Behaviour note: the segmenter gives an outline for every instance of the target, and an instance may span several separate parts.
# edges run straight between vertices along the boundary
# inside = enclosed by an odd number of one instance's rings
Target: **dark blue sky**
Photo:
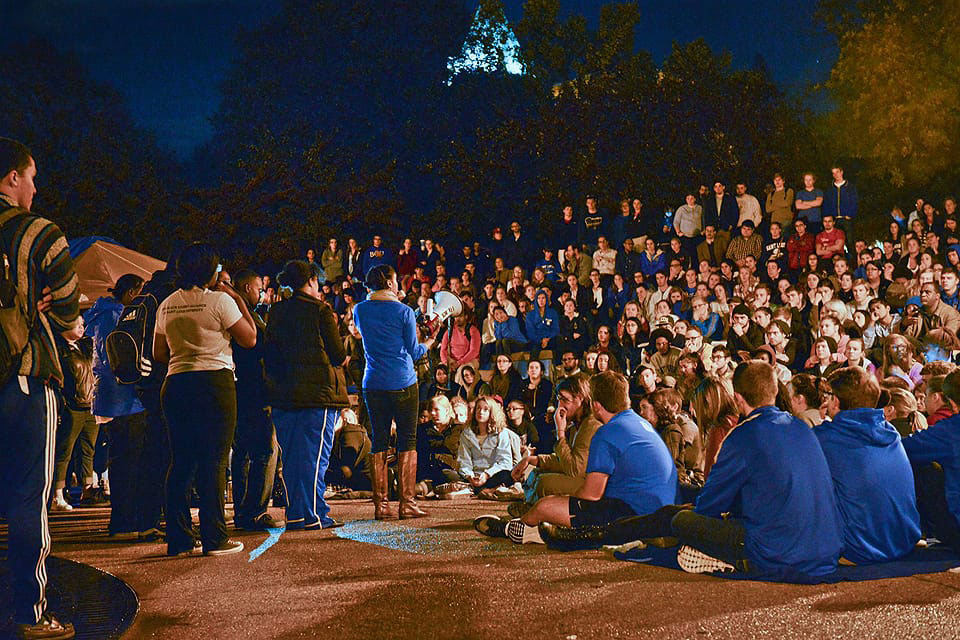
[[[155,132],[161,144],[183,157],[210,137],[210,120],[219,102],[219,86],[236,51],[235,43],[241,29],[250,29],[279,10],[278,0],[17,0],[21,13],[4,12],[9,26],[5,33],[45,37],[63,50],[75,52],[97,80],[112,85],[125,96],[138,123]],[[788,92],[826,79],[837,55],[833,40],[812,17],[815,1],[785,0],[776,3],[753,0],[641,0],[640,47],[651,51],[658,63],[669,53],[672,42],[687,42],[702,36],[715,50],[730,50],[736,67],[750,67],[758,53],[764,57],[775,81]],[[595,22],[603,0],[561,0],[567,10],[579,11]],[[521,16],[522,0],[504,0],[510,21]]]

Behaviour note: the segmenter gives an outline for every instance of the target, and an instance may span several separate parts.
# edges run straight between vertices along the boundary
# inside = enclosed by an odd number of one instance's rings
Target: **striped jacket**
[[[79,296],[78,281],[65,237],[56,224],[35,214],[27,212],[16,216],[4,226],[0,241],[10,260],[11,273],[16,274],[18,293],[26,292],[28,322],[33,326],[28,344],[21,357],[19,375],[35,377],[60,387],[63,380],[54,335],[75,327],[79,321]],[[52,295],[51,309],[39,315],[36,307],[44,287],[49,287]],[[4,195],[0,193],[0,213],[6,210],[14,204]]]

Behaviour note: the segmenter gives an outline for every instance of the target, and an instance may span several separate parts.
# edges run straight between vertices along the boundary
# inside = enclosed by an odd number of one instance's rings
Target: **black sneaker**
[[[476,518],[473,522],[474,529],[483,535],[493,537],[506,537],[506,524],[499,516],[493,515],[483,515]]]
[[[203,556],[222,556],[240,553],[244,550],[243,542],[231,540],[227,540],[217,547],[218,548],[203,551]]]
[[[276,520],[269,513],[265,513],[252,520],[242,519],[235,519],[235,528],[243,530],[254,531],[265,531],[276,528],[281,528],[285,526],[285,522]]]
[[[168,545],[167,555],[170,557],[186,557],[198,555],[202,552],[202,545],[200,539],[193,539],[193,547],[186,549],[179,549],[172,548]]]
[[[43,639],[46,640],[68,640],[75,637],[75,630],[72,623],[62,623],[50,614],[46,612],[35,625],[17,624],[17,638],[25,640]]]

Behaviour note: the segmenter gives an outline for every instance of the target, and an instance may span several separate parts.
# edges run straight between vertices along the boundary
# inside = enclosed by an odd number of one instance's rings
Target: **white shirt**
[[[227,293],[194,287],[188,290],[179,289],[169,296],[158,308],[155,333],[155,339],[166,339],[170,350],[170,360],[167,376],[190,371],[214,371],[222,369],[233,369],[234,365],[228,329],[241,319],[242,315],[236,303]]]
[[[748,219],[754,222],[755,226],[759,226],[762,220],[762,212],[760,204],[756,197],[750,194],[745,194],[742,196],[738,196],[737,200],[740,211],[738,223],[738,228],[746,220]]]

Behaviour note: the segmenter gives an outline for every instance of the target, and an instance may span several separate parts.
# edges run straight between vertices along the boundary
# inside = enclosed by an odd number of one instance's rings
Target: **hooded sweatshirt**
[[[106,296],[98,299],[92,308],[85,313],[85,334],[92,338],[94,347],[93,360],[93,369],[95,384],[92,412],[95,416],[116,417],[137,414],[144,410],[137,396],[134,385],[122,385],[118,383],[109,365],[105,343],[107,336],[116,328],[123,309],[123,303],[111,296]]]
[[[843,530],[844,558],[860,564],[894,560],[910,552],[921,535],[912,470],[898,432],[885,418],[881,409],[861,408],[841,411],[830,421],[825,421],[812,430],[819,440],[830,470]]]

